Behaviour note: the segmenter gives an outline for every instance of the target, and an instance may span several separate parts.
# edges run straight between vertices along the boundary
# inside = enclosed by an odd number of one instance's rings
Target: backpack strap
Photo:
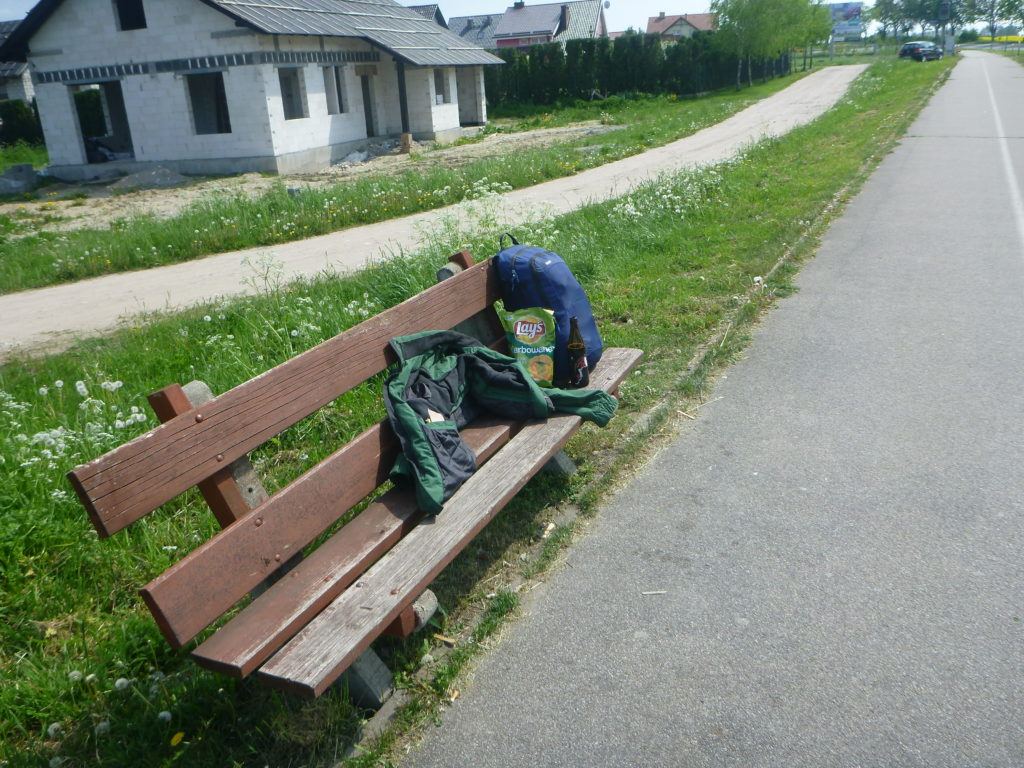
[[[499,241],[499,250],[505,250],[504,241],[507,236],[510,240],[513,245],[519,245],[519,241],[510,233],[506,232],[500,236]]]

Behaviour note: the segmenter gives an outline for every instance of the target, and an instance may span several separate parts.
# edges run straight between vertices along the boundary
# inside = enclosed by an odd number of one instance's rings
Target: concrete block
[[[39,186],[39,178],[31,164],[19,164],[9,167],[0,177],[0,195],[17,195],[33,191]]]
[[[365,709],[379,710],[394,692],[393,677],[386,666],[372,649],[367,649],[348,669],[342,676],[337,684],[347,688],[351,700],[358,706]]]
[[[558,451],[545,465],[542,471],[560,477],[570,477],[578,472],[578,468],[569,456],[562,451]]]

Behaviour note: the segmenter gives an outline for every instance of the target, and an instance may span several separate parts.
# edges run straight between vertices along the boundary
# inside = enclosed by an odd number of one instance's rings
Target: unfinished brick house
[[[298,172],[319,169],[365,145],[370,138],[410,133],[417,139],[447,141],[461,136],[461,126],[486,123],[483,66],[501,63],[499,59],[391,0],[120,0],[41,0],[0,48],[0,60],[28,61],[54,175],[72,180],[132,171],[157,163],[185,173]],[[77,90],[100,88],[106,135],[83,136],[75,96]]]

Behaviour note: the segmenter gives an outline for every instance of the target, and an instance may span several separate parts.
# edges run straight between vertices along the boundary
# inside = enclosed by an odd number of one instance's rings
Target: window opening
[[[186,75],[186,81],[192,112],[195,133],[199,135],[232,133],[226,95],[223,72]]]
[[[142,0],[114,0],[115,12],[120,30],[125,31],[145,29],[147,26],[143,4]]]
[[[451,103],[451,97],[446,69],[434,69],[435,103],[439,105],[442,104]]]
[[[344,68],[340,66],[329,66],[323,68],[324,81],[327,104],[329,114],[340,114],[346,112],[346,100],[344,90]]]
[[[278,70],[285,120],[299,119],[308,117],[302,72],[300,68],[282,68]]]

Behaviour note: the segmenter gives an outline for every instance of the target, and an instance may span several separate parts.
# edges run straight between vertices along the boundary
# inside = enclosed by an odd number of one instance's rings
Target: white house
[[[483,67],[501,60],[390,0],[41,0],[0,48],[0,60],[27,60],[36,91],[36,97],[54,175],[71,179],[91,178],[114,170],[130,172],[158,163],[185,173],[298,172],[321,168],[366,144],[368,138],[410,133],[417,139],[451,140],[461,134],[460,126],[486,123]],[[83,135],[75,93],[99,87],[106,134],[100,137]]]
[[[17,61],[11,62],[0,61],[0,100],[20,100],[30,104],[34,96],[34,90],[30,74],[26,63]],[[20,22],[16,21],[0,21],[0,44],[16,29]]]

